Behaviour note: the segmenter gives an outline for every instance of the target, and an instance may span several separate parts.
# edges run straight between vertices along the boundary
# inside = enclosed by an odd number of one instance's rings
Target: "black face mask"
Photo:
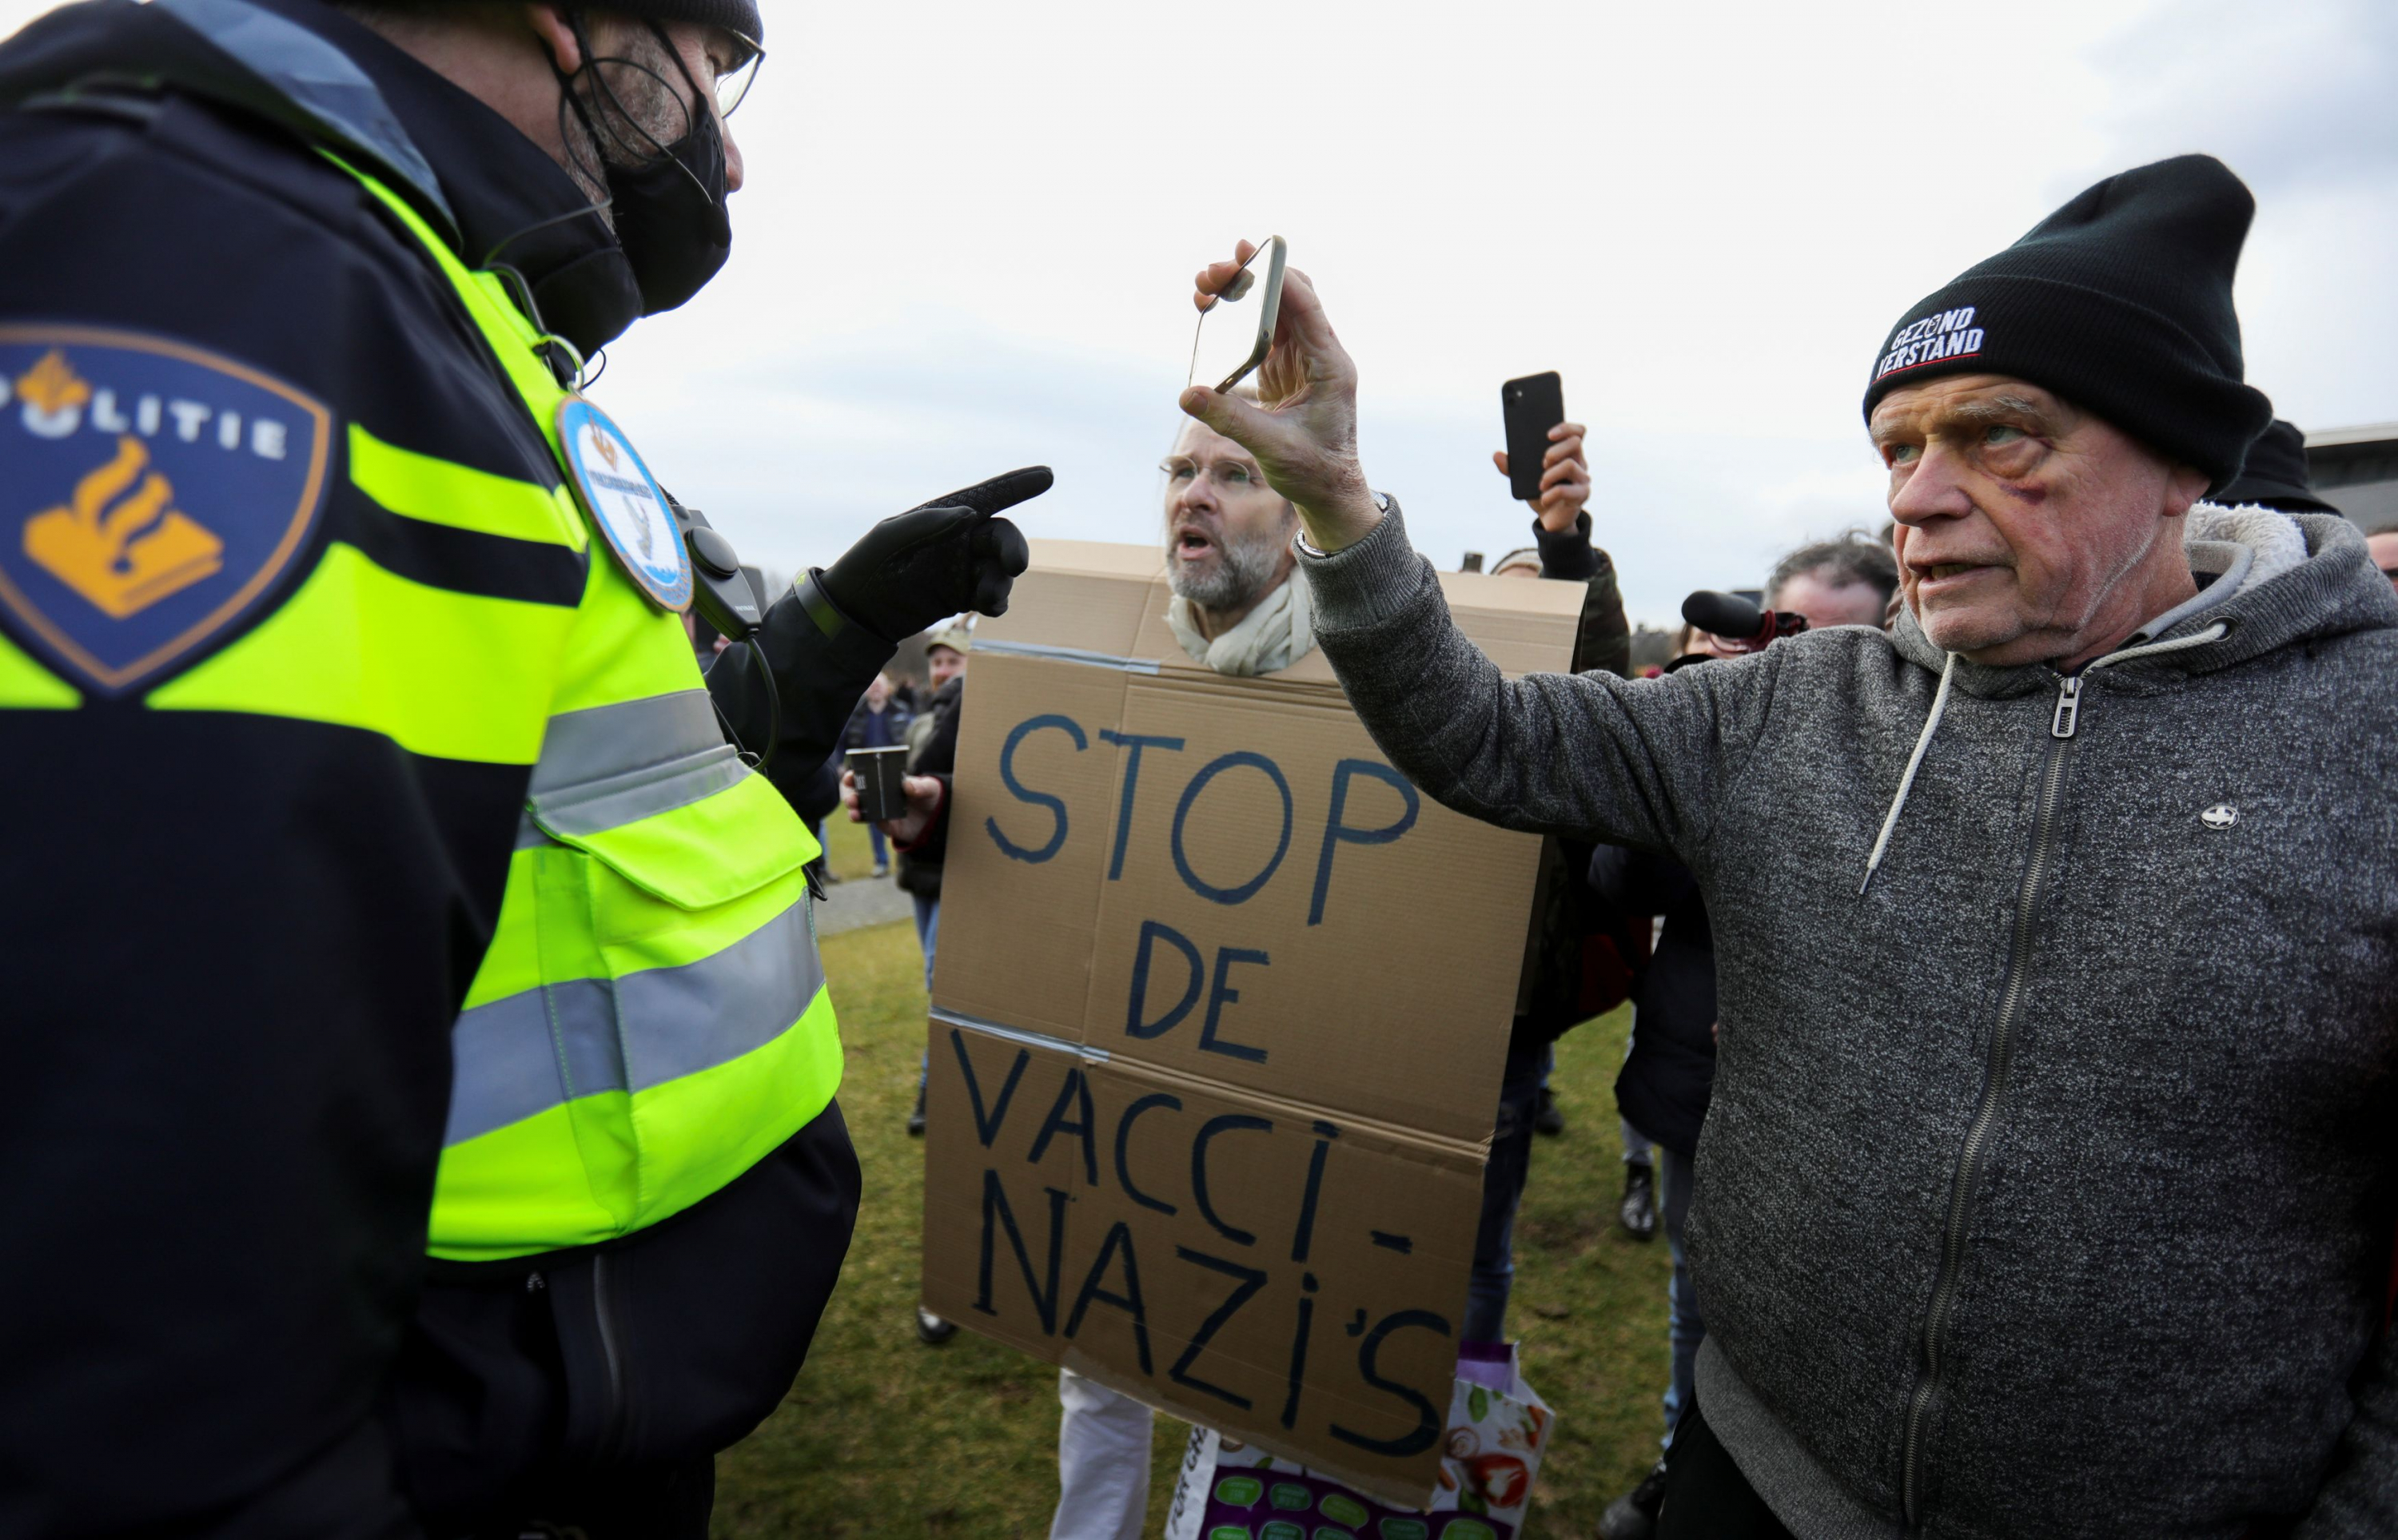
[[[684,137],[641,166],[624,167],[602,158],[613,230],[640,289],[645,315],[681,306],[712,278],[728,259],[731,238],[725,152],[720,126],[707,100],[661,29],[651,26],[693,93],[694,125]],[[607,143],[568,78],[560,75],[564,94],[597,145]]]
[[[722,138],[715,115],[703,110],[694,129],[667,150],[669,158],[635,167],[606,166],[614,230],[640,289],[645,315],[674,309],[687,301],[719,272],[728,259],[731,237],[726,183],[727,170]]]

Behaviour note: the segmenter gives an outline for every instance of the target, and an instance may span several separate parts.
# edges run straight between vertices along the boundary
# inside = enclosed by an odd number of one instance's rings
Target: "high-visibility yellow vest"
[[[499,1259],[607,1240],[667,1218],[724,1186],[824,1110],[839,1087],[842,1060],[802,868],[820,848],[780,795],[725,743],[679,616],[655,608],[603,549],[589,549],[586,595],[559,635],[520,655],[498,647],[471,659],[473,671],[500,680],[447,700],[428,690],[424,714],[460,717],[459,732],[537,738],[538,751],[494,934],[453,1028],[454,1080],[430,1225],[431,1253],[458,1260]],[[583,514],[565,487],[544,489],[394,449],[351,429],[352,477],[388,508],[438,521],[532,529],[590,548]],[[537,351],[537,335],[492,273],[469,271],[411,208],[370,176],[344,165],[422,243],[482,333],[557,455],[557,408],[567,395]],[[411,690],[408,658],[394,664],[392,690]],[[446,645],[431,629],[419,646]]]

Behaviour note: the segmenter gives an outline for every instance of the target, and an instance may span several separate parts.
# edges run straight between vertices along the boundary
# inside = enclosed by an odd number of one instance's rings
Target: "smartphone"
[[[1540,497],[1549,430],[1565,421],[1560,375],[1556,370],[1507,381],[1501,390],[1511,492],[1516,499],[1531,502]]]
[[[1227,290],[1200,313],[1187,384],[1207,385],[1219,392],[1228,391],[1262,363],[1270,348],[1277,318],[1287,260],[1287,243],[1278,235],[1272,235],[1250,256]]]
[[[906,746],[853,749],[846,755],[846,768],[855,776],[860,815],[868,823],[880,823],[906,816],[907,809],[903,784]]]

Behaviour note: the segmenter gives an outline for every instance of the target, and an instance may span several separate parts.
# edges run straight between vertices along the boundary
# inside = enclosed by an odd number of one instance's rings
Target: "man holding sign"
[[[1307,589],[1292,581],[1297,511],[1272,489],[1248,451],[1197,422],[1189,422],[1164,463],[1169,623],[1187,654],[1219,673],[1245,676],[1280,671],[1314,650]],[[1138,1540],[1147,1514],[1153,1416],[1148,1405],[1067,1369],[1060,1369],[1059,1497],[1050,1540]]]
[[[1193,427],[1168,459],[1161,547],[1044,542],[1006,621],[977,631],[976,707],[962,719],[955,778],[914,783],[903,842],[939,823],[948,833],[942,957],[933,991],[923,1306],[1071,1370],[1063,1533],[1087,1521],[1111,1533],[1140,1521],[1149,1417],[1117,1392],[1363,1492],[1421,1508],[1439,1482],[1492,1118],[1518,985],[1540,845],[1426,804],[1375,751],[1317,649],[1292,571],[1296,516],[1239,446]],[[1460,613],[1518,669],[1569,667],[1583,588],[1457,576]],[[1125,1425],[1096,1463],[1077,1470],[1081,1428]],[[1437,976],[1398,987],[1387,956],[1414,957]],[[1443,902],[1427,905],[1409,874],[1439,872]],[[1076,1501],[1082,1475],[1103,1475],[1093,1514]]]
[[[1271,489],[1256,462],[1239,445],[1195,422],[1186,422],[1163,463],[1166,570],[1172,594],[1165,618],[1188,656],[1221,674],[1244,676],[1281,671],[1314,649],[1305,588],[1291,582],[1298,516],[1288,502]],[[1065,1368],[1060,1371],[1059,1497],[1051,1540],[1138,1540],[1144,1522],[1149,1494],[1152,1414],[1146,1404]],[[949,776],[908,777],[909,816],[879,826],[904,848],[922,842],[947,808]],[[845,783],[844,799],[856,814],[855,785]]]

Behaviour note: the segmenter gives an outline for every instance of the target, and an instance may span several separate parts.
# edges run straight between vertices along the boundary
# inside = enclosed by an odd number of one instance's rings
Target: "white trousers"
[[[1153,1416],[1148,1406],[1067,1370],[1060,1370],[1058,1391],[1061,1412],[1058,1449],[1060,1497],[1050,1532],[1050,1540],[1140,1540],[1148,1507]]]

